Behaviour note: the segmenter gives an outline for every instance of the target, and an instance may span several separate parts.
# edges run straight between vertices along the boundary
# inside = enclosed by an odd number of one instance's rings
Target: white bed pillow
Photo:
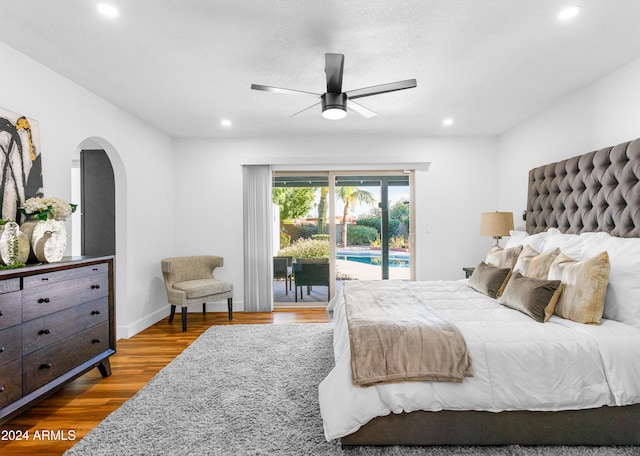
[[[558,249],[565,255],[566,255],[577,260],[584,260],[594,255],[584,255],[583,250],[583,239],[582,235],[574,234],[563,234],[556,228],[551,228],[547,231],[548,235],[541,249],[535,249],[542,253],[546,253]]]
[[[524,238],[528,237],[528,233],[526,231],[518,230],[509,230],[509,238],[506,243],[504,248],[507,249],[520,245],[523,245]]]
[[[532,247],[535,251],[541,252],[544,246],[546,238],[550,235],[546,231],[531,235],[527,234],[526,232],[522,231],[510,230],[510,238],[505,245],[505,249],[512,248],[518,246],[524,246],[528,245]]]
[[[610,266],[609,281],[605,298],[603,317],[625,323],[640,329],[640,238],[622,238],[610,236],[606,233],[586,233],[582,235],[584,244],[583,251],[584,255],[589,256],[604,250],[608,252],[610,260]]]

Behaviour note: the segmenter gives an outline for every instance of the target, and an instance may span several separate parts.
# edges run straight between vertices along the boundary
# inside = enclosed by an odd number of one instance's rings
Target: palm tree
[[[362,190],[356,187],[336,187],[337,196],[344,202],[344,207],[342,223],[343,227],[342,234],[342,246],[343,248],[347,246],[347,219],[349,210],[354,207],[356,203],[373,204],[375,201],[373,194],[365,190]]]

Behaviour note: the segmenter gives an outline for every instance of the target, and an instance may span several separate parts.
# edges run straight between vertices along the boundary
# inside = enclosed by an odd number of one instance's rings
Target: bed
[[[507,288],[521,280],[525,252],[535,251],[534,261],[551,255],[554,259],[547,278],[564,284],[552,293],[557,299],[556,313],[542,323],[502,298],[514,294],[505,288],[498,299],[469,287],[472,280],[421,282],[347,282],[328,307],[334,321],[334,368],[319,386],[319,400],[327,440],[340,438],[342,445],[501,445],[505,444],[640,445],[640,324],[640,139],[530,170],[525,232],[513,232],[503,252],[518,250],[515,263],[510,266]],[[432,308],[436,314],[453,323],[463,335],[473,362],[473,376],[459,382],[415,381],[380,383],[365,387],[353,385],[351,350],[345,302],[363,301],[363,289],[370,290],[372,302],[398,296],[399,301]],[[573,286],[559,259],[569,258],[571,267],[601,260],[607,254],[606,280],[597,293],[585,286]],[[571,303],[600,292],[603,297],[597,324],[583,323]]]

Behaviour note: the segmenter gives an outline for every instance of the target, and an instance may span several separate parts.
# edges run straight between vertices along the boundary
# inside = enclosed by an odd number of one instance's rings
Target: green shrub
[[[392,248],[407,248],[409,247],[408,240],[406,239],[402,236],[394,236],[390,238],[389,243],[389,247]]]
[[[369,218],[359,218],[356,223],[358,225],[370,227],[376,229],[379,233],[381,225],[381,221],[380,217],[371,217]]]
[[[371,227],[358,225],[352,225],[347,227],[347,243],[351,245],[368,245],[375,240],[378,233],[376,229]]]
[[[292,243],[299,239],[306,238],[311,238],[315,234],[317,234],[317,225],[312,223],[292,224],[294,223],[284,223],[283,228],[286,232],[290,234]]]
[[[291,256],[295,259],[302,258],[329,258],[330,245],[328,240],[306,239],[299,239],[289,246],[279,251],[279,256]]]
[[[397,236],[399,232],[400,220],[396,219],[390,218],[389,223],[389,233],[390,237]]]
[[[373,241],[370,242],[370,246],[373,247],[380,248],[382,244],[382,243],[379,232],[378,234],[377,232],[376,237]]]
[[[311,236],[311,239],[318,240],[322,240],[329,241],[330,237],[330,235],[328,234],[315,234]]]
[[[380,234],[381,226],[381,219],[378,217],[372,217],[370,218],[362,218],[357,220],[357,226],[365,226],[374,228]],[[401,220],[394,218],[389,218],[389,231],[390,237],[398,235],[399,227]]]
[[[289,246],[291,242],[291,237],[285,230],[281,230],[280,233],[280,249],[284,248]]]
[[[308,223],[304,223],[297,226],[297,238],[312,238],[313,235],[318,234],[317,224]]]

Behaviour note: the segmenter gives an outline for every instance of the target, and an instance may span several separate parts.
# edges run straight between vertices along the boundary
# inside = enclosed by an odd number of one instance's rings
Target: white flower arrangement
[[[46,220],[50,218],[54,220],[63,221],[67,219],[76,209],[77,205],[68,202],[57,197],[33,197],[26,200],[24,205],[19,210],[25,215],[35,215],[41,220]]]

